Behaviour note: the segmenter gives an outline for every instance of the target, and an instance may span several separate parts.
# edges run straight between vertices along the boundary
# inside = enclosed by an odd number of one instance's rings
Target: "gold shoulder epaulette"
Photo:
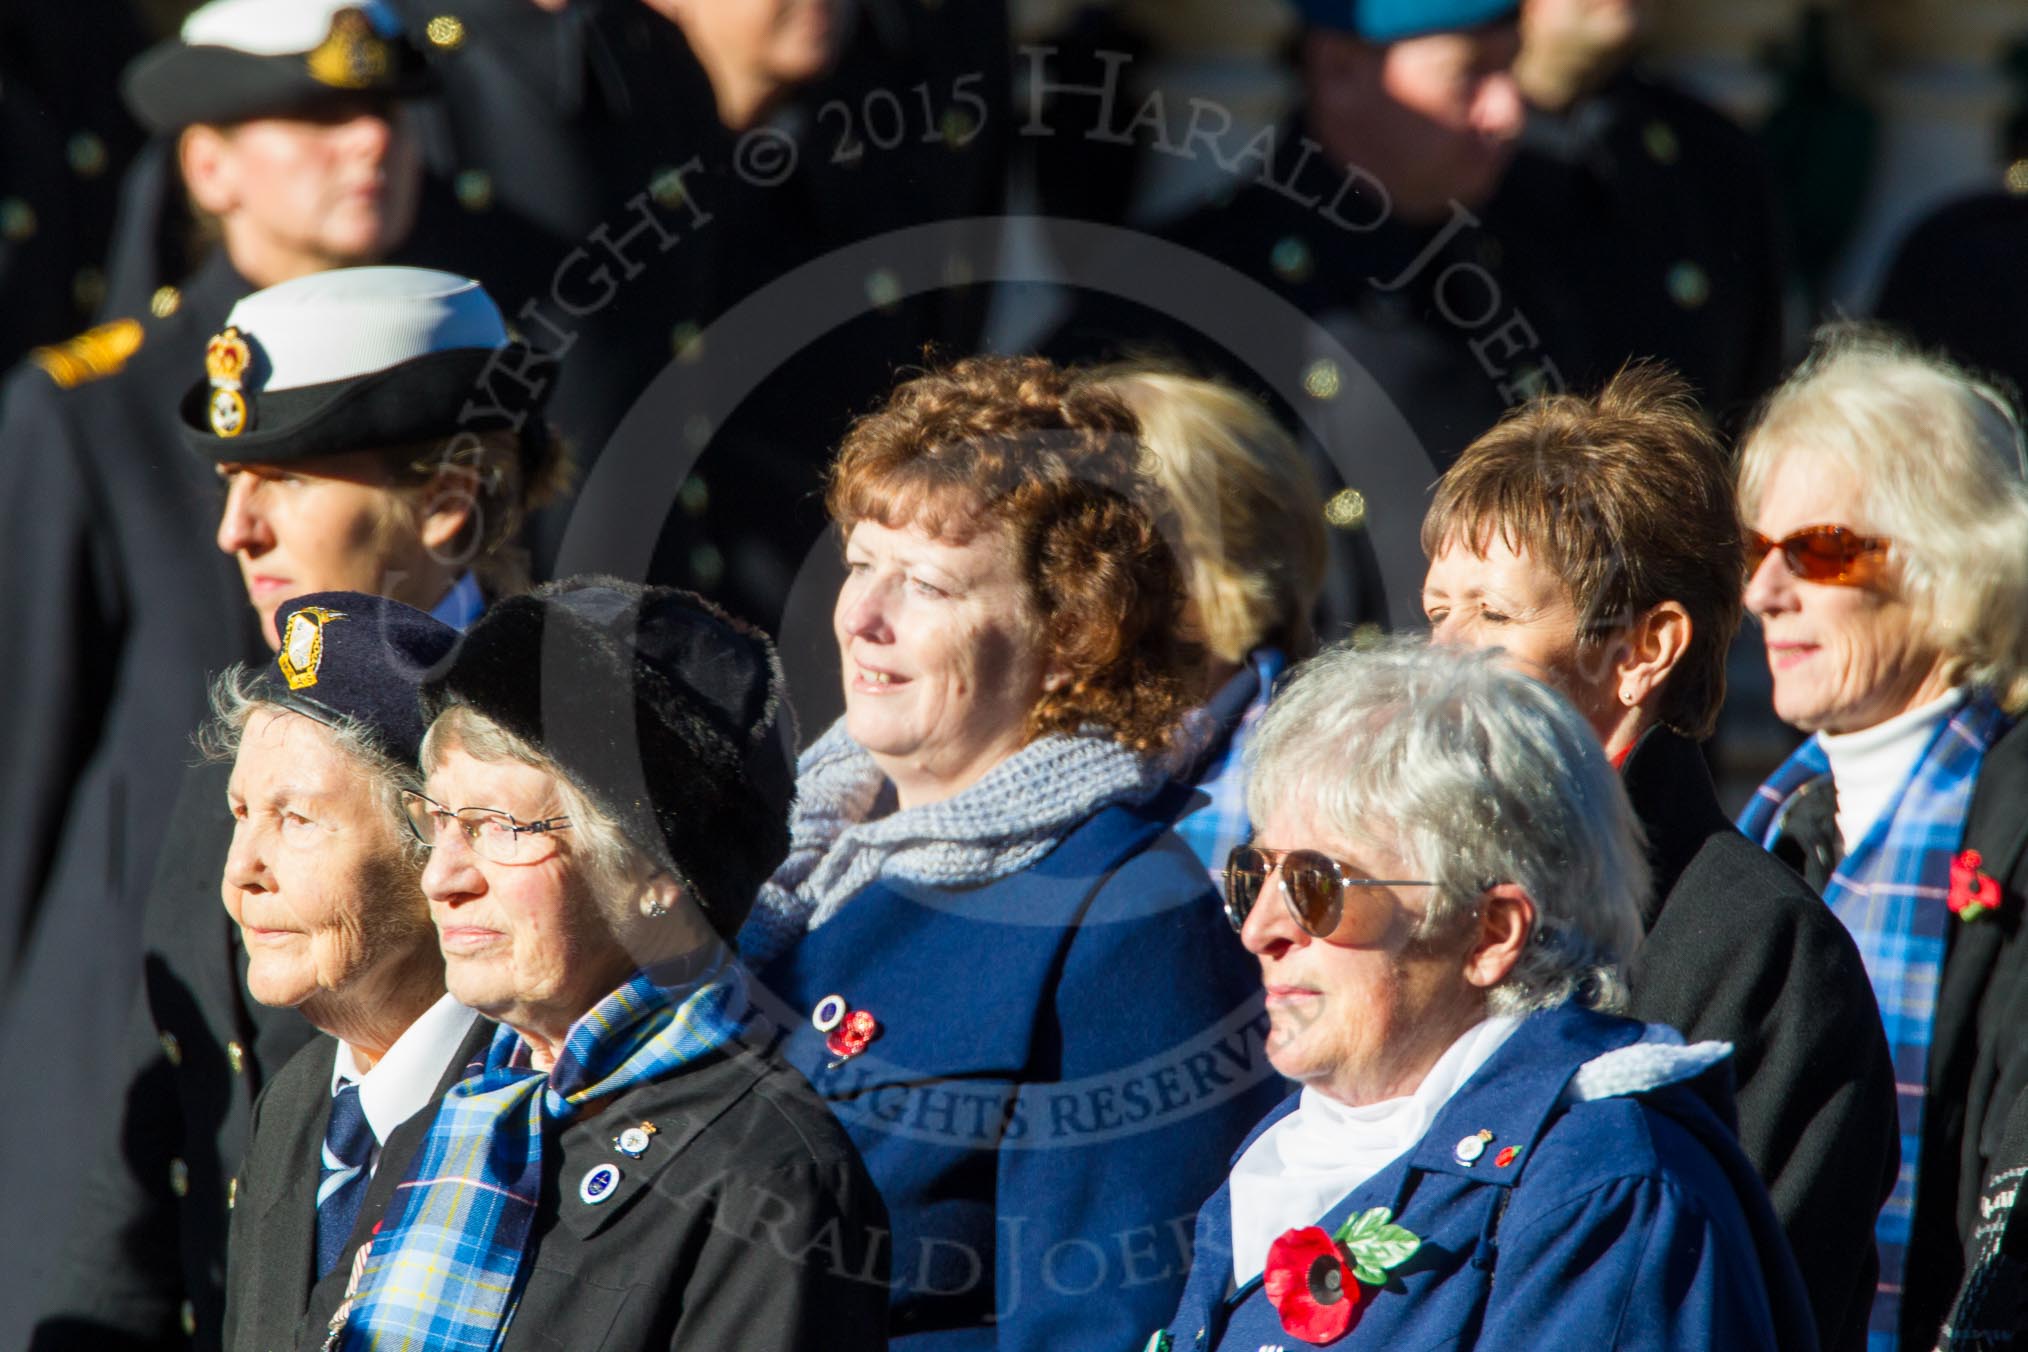
[[[145,340],[143,326],[136,320],[128,318],[95,327],[65,342],[37,348],[30,353],[30,360],[43,369],[60,388],[69,388],[112,375],[121,370]]]

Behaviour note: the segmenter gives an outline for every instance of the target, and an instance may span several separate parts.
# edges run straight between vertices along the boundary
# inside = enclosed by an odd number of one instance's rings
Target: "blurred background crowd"
[[[1567,565],[1572,598],[1616,597],[1612,550],[1588,561],[1555,492],[1531,509],[1521,488],[1425,521],[1433,486],[1508,413],[1548,394],[1596,395],[1634,362],[1667,367],[1549,419],[1532,444],[1540,478],[1589,473],[1554,456],[1556,418],[1638,426],[1638,442],[1715,470],[1697,420],[1738,439],[1828,319],[1875,316],[1977,375],[1910,394],[1958,409],[1971,458],[2003,444],[1975,401],[2028,388],[2028,0],[1489,0],[1200,3],[1186,0],[213,0],[5,0],[0,34],[0,714],[0,1082],[35,1076],[50,1103],[109,1113],[116,1089],[89,1054],[129,1035],[126,1000],[77,1001],[82,972],[122,979],[159,949],[140,916],[186,840],[178,785],[209,677],[235,660],[269,661],[295,566],[327,587],[386,592],[457,626],[537,581],[593,572],[695,591],[775,635],[806,745],[838,718],[847,562],[835,538],[868,514],[824,497],[836,449],[906,378],[970,354],[1041,354],[1057,366],[986,370],[977,427],[1095,397],[1061,370],[1097,364],[1146,437],[1259,449],[1288,434],[1317,484],[1282,462],[1265,485],[1170,481],[1190,549],[1264,552],[1244,530],[1284,531],[1291,576],[1276,624],[1211,649],[1209,690],[1241,677],[1263,704],[1286,658],[1347,635],[1444,627],[1424,571],[1489,523],[1527,528],[1506,544]],[[287,522],[290,464],[444,438],[443,417],[407,424],[354,387],[419,355],[385,321],[327,291],[295,313],[250,295],[365,263],[439,269],[483,284],[486,364],[460,372],[457,453],[388,472],[466,475],[468,497],[439,540],[423,515],[403,556],[378,518],[328,541]],[[1694,718],[1660,713],[1656,692],[1619,693],[1632,729],[1682,732],[1680,779],[1700,740],[1728,818],[1793,765],[1798,732],[1870,728],[1783,707],[1756,625],[1742,626]],[[1832,565],[1805,556],[1818,517],[1770,524],[1806,492],[1766,466],[1756,568],[1779,547],[1795,580],[1849,587],[1867,547]],[[2010,687],[2000,659],[1896,709],[1948,713]],[[7,1143],[44,1129],[24,1116],[0,1129],[0,1170],[68,1176],[88,1163],[53,1165]],[[244,1029],[215,1039],[234,1076],[287,1055]],[[182,1066],[157,987],[145,999],[139,1044]],[[346,413],[281,409],[318,375],[346,380]],[[1682,553],[1683,536],[1613,518],[1613,545]],[[1191,843],[1213,874],[1237,838],[1200,819]],[[1836,388],[1887,387],[1863,343]],[[24,1335],[36,1310],[0,1301],[0,1348]],[[54,1192],[25,1204],[30,1235],[73,1206]],[[1728,578],[1738,522],[1722,511],[1711,552]],[[1928,1006],[1918,1035],[1887,1026],[1893,1056],[1928,1051]],[[1645,502],[1635,475],[1595,484],[1601,501]],[[1787,613],[1778,577],[1745,602],[1757,616]],[[1828,897],[1855,835],[1807,880]],[[1903,1117],[1904,1194],[1926,1138]],[[1951,482],[1969,497],[1993,481],[1984,460]],[[1163,385],[1182,373],[1219,378],[1224,395]],[[1858,1161],[1861,1211],[1888,1163]],[[1941,1320],[1955,1268],[1912,1321]],[[1243,494],[1306,508],[1289,527]],[[1633,745],[1591,719],[1617,766]],[[47,1252],[11,1266],[32,1287]],[[1862,466],[1858,502],[1890,471]],[[1737,622],[1731,593],[1705,634]]]

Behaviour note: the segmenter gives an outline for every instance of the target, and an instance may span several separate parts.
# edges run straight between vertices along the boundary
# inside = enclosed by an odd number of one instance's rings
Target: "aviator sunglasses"
[[[1240,930],[1257,901],[1270,873],[1279,871],[1283,896],[1292,916],[1307,934],[1346,943],[1369,943],[1381,937],[1393,915],[1389,906],[1370,904],[1381,899],[1377,890],[1397,886],[1436,886],[1431,880],[1349,878],[1338,861],[1312,848],[1276,851],[1249,844],[1231,850],[1225,868],[1225,913],[1234,930]],[[1356,925],[1347,933],[1339,933],[1346,920],[1349,897]]]
[[[1822,584],[1846,586],[1865,586],[1877,577],[1890,544],[1888,537],[1864,535],[1838,525],[1815,525],[1802,528],[1776,541],[1749,529],[1746,533],[1749,576],[1757,570],[1770,551],[1779,550],[1788,573],[1797,578]]]

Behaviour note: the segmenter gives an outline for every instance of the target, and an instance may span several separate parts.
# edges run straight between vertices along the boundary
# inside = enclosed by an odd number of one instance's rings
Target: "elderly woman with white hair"
[[[1772,397],[1741,452],[1739,497],[1751,547],[1745,602],[1764,629],[1776,714],[1812,735],[1762,786],[1741,817],[1740,828],[1805,874],[1856,938],[1870,975],[1896,1062],[1903,1170],[1875,1228],[1882,1262],[1870,1336],[1874,1347],[1933,1347],[1978,1216],[1978,1189],[1993,1164],[2008,1107],[2028,1081],[2028,991],[2020,919],[2028,872],[2028,737],[2015,724],[2028,692],[2028,486],[2023,483],[2020,425],[2004,397],[1945,361],[1916,353],[1876,330],[1832,329]]]
[[[1196,1263],[1177,1319],[1148,1346],[1250,1349],[1301,1342],[1338,1347],[1814,1348],[1814,1323],[1792,1259],[1758,1178],[1732,1138],[1725,1044],[1685,1045],[1673,1030],[1613,1016],[1626,997],[1618,969],[1640,936],[1638,904],[1649,878],[1625,793],[1582,717],[1545,685],[1499,665],[1495,655],[1402,645],[1332,649],[1303,667],[1261,721],[1248,796],[1258,834],[1229,861],[1227,915],[1260,965],[1270,1018],[1269,1058],[1301,1087],[1258,1127],[1197,1219]]]

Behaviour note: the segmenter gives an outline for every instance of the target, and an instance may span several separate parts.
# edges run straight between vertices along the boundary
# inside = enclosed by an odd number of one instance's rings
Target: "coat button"
[[[180,290],[172,285],[164,285],[151,294],[150,311],[156,318],[167,318],[173,316],[180,308],[182,298]]]
[[[229,1211],[236,1207],[238,1181],[235,1176],[229,1181],[226,1193],[226,1206]]]
[[[1324,516],[1328,525],[1345,530],[1357,530],[1365,525],[1367,517],[1367,505],[1363,495],[1358,490],[1348,487],[1338,491],[1325,503]]]
[[[1342,386],[1341,373],[1336,363],[1326,358],[1320,358],[1309,365],[1302,375],[1302,386],[1307,394],[1318,400],[1328,400],[1336,397]]]
[[[490,175],[485,170],[471,169],[458,174],[454,180],[454,193],[461,206],[469,212],[484,212],[491,207],[493,200],[493,184]]]
[[[32,206],[21,197],[8,197],[0,200],[0,235],[13,242],[25,241],[35,234],[37,227],[37,216]]]
[[[189,1172],[187,1164],[180,1158],[173,1158],[169,1165],[169,1185],[172,1192],[178,1199],[187,1196],[189,1189]]]
[[[172,1067],[179,1067],[182,1062],[182,1050],[179,1041],[173,1033],[165,1031],[159,1035],[159,1042],[165,1058]]]
[[[197,1326],[197,1321],[194,1306],[190,1300],[184,1300],[180,1308],[180,1325],[186,1337],[194,1337]]]
[[[106,145],[98,135],[84,130],[70,137],[66,145],[66,158],[73,172],[81,178],[95,178],[103,174],[108,165],[109,157]]]
[[[246,1058],[245,1051],[242,1045],[235,1040],[227,1042],[226,1049],[227,1058],[231,1071],[235,1074],[241,1074],[244,1070]]]
[[[425,26],[425,34],[431,45],[445,51],[457,50],[463,44],[466,34],[465,25],[455,16],[445,14],[432,17]]]
[[[1694,262],[1685,259],[1670,267],[1665,280],[1665,285],[1671,297],[1682,309],[1695,309],[1701,307],[1710,296],[1710,280],[1704,269]]]

